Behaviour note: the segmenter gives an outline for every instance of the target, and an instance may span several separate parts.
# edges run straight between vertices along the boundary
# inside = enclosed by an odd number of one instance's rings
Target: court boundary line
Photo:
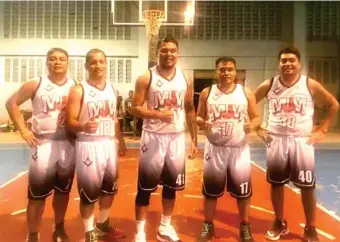
[[[26,171],[19,172],[16,176],[4,183],[5,184],[0,185],[0,189],[1,189],[14,182],[21,177],[28,173],[28,170],[24,170]]]
[[[328,215],[339,222],[340,222],[340,217],[333,211],[328,209],[322,205],[318,203],[317,202],[317,207]],[[252,164],[259,169],[265,173],[266,173],[266,170],[258,164],[255,163],[257,162],[251,161]],[[287,187],[295,193],[300,195],[300,193],[293,188],[295,187],[293,187],[288,184],[284,185]]]

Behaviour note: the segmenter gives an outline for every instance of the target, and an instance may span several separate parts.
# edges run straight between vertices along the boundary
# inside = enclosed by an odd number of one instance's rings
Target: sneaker
[[[99,241],[96,234],[95,230],[92,230],[85,233],[85,242],[99,242]]]
[[[135,234],[134,241],[135,242],[146,242],[146,234],[143,232]]]
[[[305,226],[304,232],[303,241],[308,242],[319,242],[319,240],[316,230],[314,226]]]
[[[32,233],[28,233],[26,238],[26,242],[38,242],[40,241],[40,237],[38,232],[34,232]]]
[[[289,229],[288,228],[287,223],[284,219],[284,221],[277,219],[274,222],[273,227],[269,230],[266,232],[265,237],[267,240],[276,241],[280,239],[280,236],[285,235],[286,235],[289,233]]]
[[[200,236],[196,239],[196,242],[208,242],[212,240],[215,236],[214,224],[211,222],[207,222],[205,221],[202,226],[201,232]]]
[[[62,223],[58,224],[56,224],[55,229],[54,233],[53,231],[52,240],[54,242],[68,242],[69,240],[69,238],[65,231],[64,226],[64,224]]]
[[[171,225],[163,226],[165,225],[160,225],[158,231],[157,236],[157,240],[163,242],[182,242],[179,238],[173,226]]]
[[[240,225],[239,229],[240,239],[241,242],[254,242],[254,240],[252,236],[251,229],[251,227],[249,223],[244,223],[243,221]]]
[[[113,239],[115,240],[124,238],[125,236],[122,231],[118,229],[111,224],[109,219],[108,219],[103,223],[97,223],[96,226],[95,230],[98,238],[102,239]]]

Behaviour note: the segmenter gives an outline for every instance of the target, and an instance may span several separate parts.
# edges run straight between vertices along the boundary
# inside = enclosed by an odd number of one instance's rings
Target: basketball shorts
[[[53,189],[55,189],[63,193],[69,193],[71,189],[74,176],[75,166],[75,153],[73,144],[66,140],[50,140],[44,139],[42,144],[37,147],[31,149],[31,158],[29,166],[28,181],[28,199],[43,199],[52,193]]]
[[[315,187],[315,167],[314,146],[306,144],[308,137],[277,136],[271,135],[273,139],[271,143],[267,147],[267,181],[273,184],[285,184],[291,181],[298,187],[302,188],[307,187]]]
[[[160,181],[164,187],[165,186],[177,190],[182,190],[185,186],[185,137],[184,133],[162,134],[154,133],[143,130],[140,143],[140,156],[138,176],[138,185],[140,189],[151,191],[156,190]]]
[[[116,139],[105,139],[101,140],[81,141],[77,140],[76,145],[76,169],[78,188],[80,199],[83,204],[90,204],[96,202],[102,194],[113,195],[117,193],[118,187],[118,157]]]
[[[230,195],[236,198],[246,198],[251,197],[252,193],[251,174],[251,169],[250,150],[248,144],[237,147],[216,146],[211,144],[207,139],[205,143],[204,156],[203,187],[201,192],[207,197],[221,197],[224,193],[225,187],[230,194]]]

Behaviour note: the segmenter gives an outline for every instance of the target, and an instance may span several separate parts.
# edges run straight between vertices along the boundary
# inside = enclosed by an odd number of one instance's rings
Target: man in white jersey
[[[49,74],[28,81],[17,91],[10,97],[6,104],[8,112],[12,120],[20,132],[22,137],[31,148],[32,152],[28,176],[28,192],[27,219],[29,233],[26,241],[33,242],[39,241],[39,235],[41,219],[45,204],[45,198],[51,194],[54,189],[53,206],[55,217],[55,230],[53,234],[53,241],[68,241],[68,237],[64,229],[64,219],[67,207],[74,174],[74,148],[65,130],[65,108],[69,90],[75,83],[73,80],[67,77],[68,61],[68,54],[65,50],[58,48],[48,50],[46,63]],[[29,99],[32,99],[32,130],[28,129],[20,112],[19,106]]]
[[[218,83],[204,89],[200,95],[198,110],[197,123],[200,127],[204,129],[207,138],[205,143],[204,156],[204,160],[203,183],[202,192],[204,196],[204,221],[200,235],[196,241],[204,242],[212,240],[215,236],[214,226],[213,221],[216,209],[217,202],[217,198],[223,196],[225,186],[232,197],[236,198],[239,211],[240,221],[239,233],[241,242],[254,242],[251,232],[249,217],[250,198],[252,194],[250,150],[247,141],[246,133],[251,131],[246,128],[250,119],[251,125],[256,131],[260,126],[260,122],[254,94],[247,88],[235,83],[236,73],[236,62],[234,58],[224,56],[217,59],[215,62],[216,75]]]
[[[132,114],[143,119],[143,129],[140,144],[140,156],[138,180],[138,190],[135,204],[136,222],[137,232],[135,237],[135,241],[146,241],[145,228],[146,216],[150,199],[150,193],[156,190],[161,180],[163,184],[162,198],[163,210],[160,226],[158,230],[157,239],[161,241],[181,241],[170,223],[175,203],[176,191],[184,189],[185,183],[185,141],[184,126],[186,120],[191,137],[191,153],[189,158],[194,158],[197,150],[197,141],[195,115],[195,109],[193,103],[193,85],[191,80],[186,80],[181,70],[175,66],[177,61],[178,53],[178,42],[172,37],[167,37],[158,43],[159,46],[158,65],[153,67],[147,72],[137,79],[132,102]],[[146,102],[146,106],[142,105]]]
[[[304,208],[306,220],[306,225],[304,231],[304,241],[313,242],[319,241],[315,227],[315,220],[316,200],[314,191],[315,187],[315,170],[314,144],[323,139],[335,114],[338,110],[338,104],[335,98],[318,82],[301,74],[300,51],[293,47],[289,47],[281,50],[278,56],[280,74],[269,80],[264,81],[256,90],[255,94],[257,102],[259,102],[266,97],[268,101],[268,118],[266,127],[258,131],[259,136],[267,143],[267,179],[271,186],[271,198],[276,218],[271,229],[267,231],[265,237],[269,240],[279,240],[281,236],[289,233],[287,223],[284,219],[283,207],[284,199],[284,185],[290,181],[301,190],[302,203]],[[326,116],[320,126],[313,130],[313,124],[314,104],[319,105],[326,106],[328,109]]]
[[[96,242],[101,239],[110,241],[123,238],[125,234],[110,224],[109,215],[113,200],[118,188],[118,149],[121,155],[125,155],[126,149],[123,135],[122,135],[117,117],[117,94],[113,87],[107,79],[107,63],[106,56],[102,50],[96,49],[92,49],[87,53],[85,66],[88,73],[88,79],[70,90],[69,101],[67,107],[67,127],[77,135],[76,144],[76,168],[78,188],[80,199],[80,213],[84,223],[85,231],[85,242]],[[99,200],[100,214],[96,225],[94,228],[94,204]],[[117,149],[117,139],[119,144]]]

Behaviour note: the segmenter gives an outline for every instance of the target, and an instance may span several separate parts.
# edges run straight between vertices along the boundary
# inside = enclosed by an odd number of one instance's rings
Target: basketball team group
[[[193,103],[193,81],[185,78],[181,69],[176,66],[179,50],[179,42],[170,35],[158,42],[158,63],[136,79],[131,110],[133,115],[143,120],[143,129],[140,141],[137,193],[135,199],[135,211],[136,227],[133,241],[146,242],[145,226],[151,193],[162,183],[162,212],[157,234],[157,241],[172,242],[182,242],[171,223],[177,191],[185,189],[185,159],[195,159],[197,151],[197,126],[204,131],[205,137],[202,193],[204,197],[204,219],[200,233],[195,240],[199,242],[211,241],[215,238],[214,219],[216,211],[217,199],[223,195],[225,189],[236,199],[239,217],[239,237],[242,242],[253,242],[249,212],[252,193],[250,149],[247,140],[247,133],[256,132],[266,145],[267,169],[267,180],[271,186],[270,194],[275,217],[271,228],[263,236],[270,241],[276,241],[290,232],[283,213],[284,197],[284,185],[291,181],[300,191],[306,220],[303,237],[306,242],[319,242],[315,226],[316,199],[315,192],[315,166],[314,145],[323,139],[339,107],[337,100],[319,82],[301,74],[300,51],[293,47],[283,48],[278,54],[278,75],[261,83],[253,92],[246,87],[235,83],[237,65],[234,58],[225,56],[218,58],[215,62],[216,83],[204,89],[200,94],[197,113]],[[92,49],[87,53],[85,64],[87,79],[78,84],[67,75],[69,54],[61,47],[48,50],[46,62],[48,74],[26,81],[5,103],[11,119],[31,149],[31,158],[29,162],[27,220],[28,231],[26,242],[40,242],[40,226],[46,198],[53,192],[53,207],[56,221],[51,241],[60,242],[70,241],[64,225],[64,220],[75,173],[81,202],[79,207],[85,233],[85,242],[125,240],[125,234],[110,222],[109,216],[114,197],[118,190],[118,160],[128,152],[117,117],[117,90],[107,77],[107,62],[105,53],[99,49]],[[30,99],[32,103],[32,116],[29,126],[25,121],[18,106]],[[327,107],[327,113],[319,126],[313,126],[314,105]],[[262,99],[267,99],[268,119],[263,124],[260,120],[257,105]],[[187,128],[191,138],[188,157],[186,151],[185,132]],[[94,219],[94,206],[98,201],[99,207],[98,219]]]

